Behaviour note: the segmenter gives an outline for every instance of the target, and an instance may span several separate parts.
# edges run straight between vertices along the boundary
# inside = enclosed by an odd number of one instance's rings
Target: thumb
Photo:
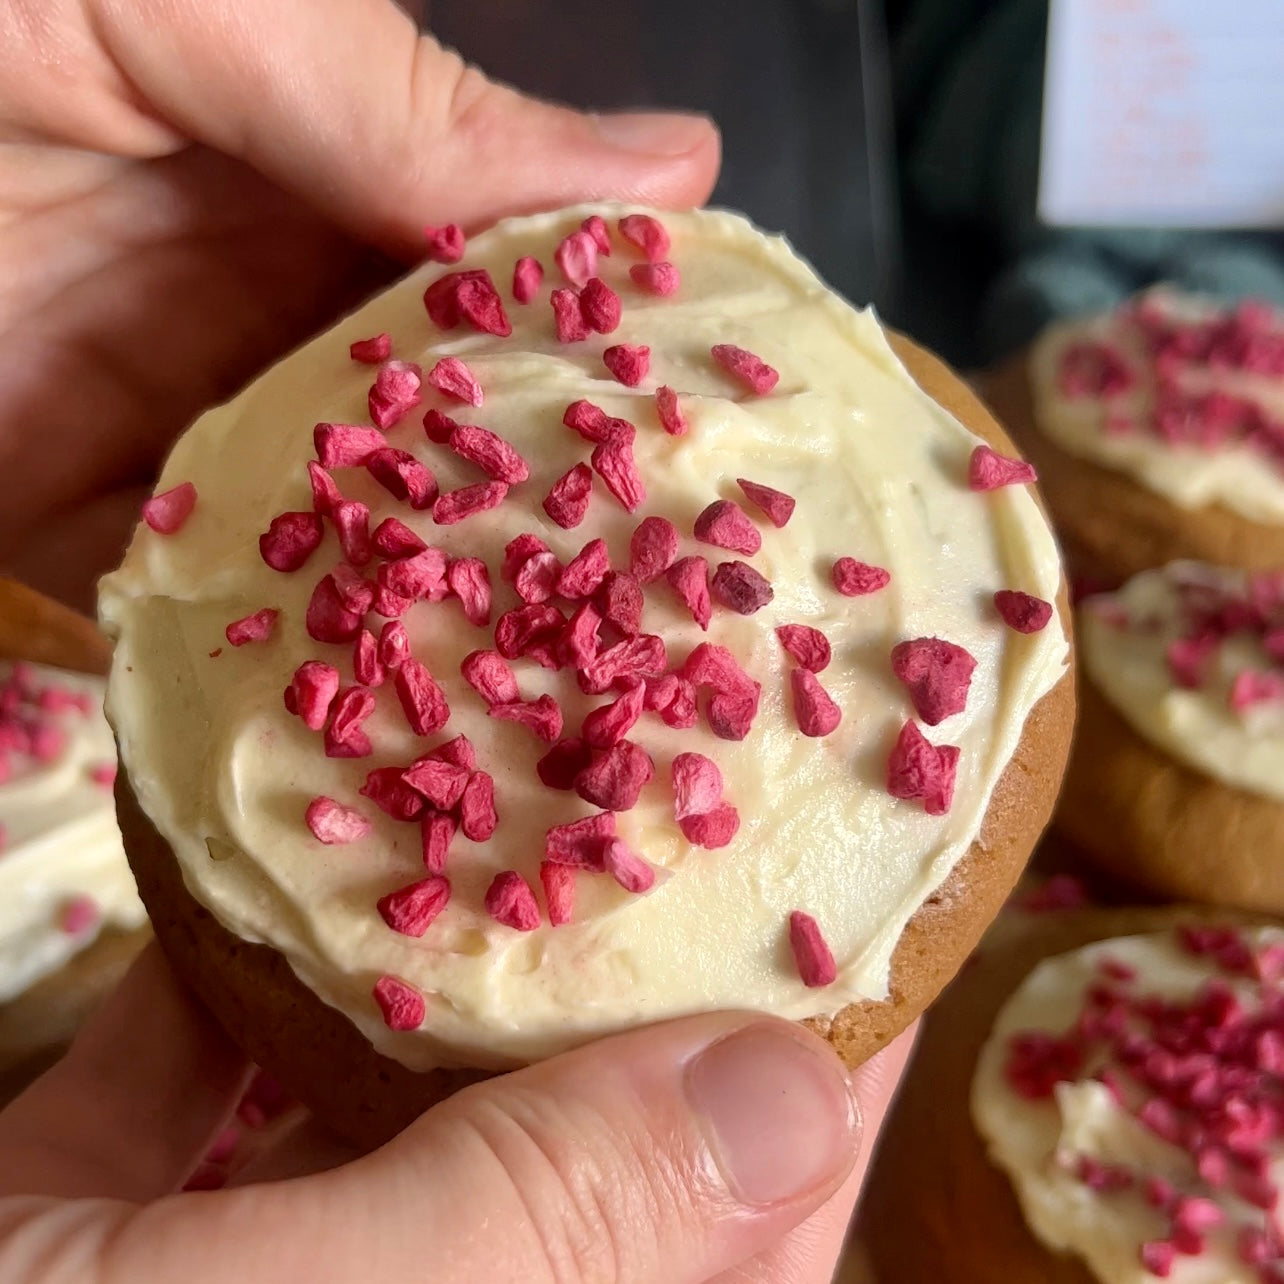
[[[216,1279],[276,1280],[264,1267],[266,1242],[288,1278],[320,1284],[358,1279],[484,1280],[499,1284],[696,1284],[760,1252],[806,1218],[838,1189],[855,1161],[861,1127],[849,1078],[830,1048],[799,1027],[767,1018],[717,1013],[635,1031],[469,1089],[443,1103],[379,1152],[333,1172],[279,1184],[170,1201],[140,1213],[132,1234],[114,1238],[114,1254],[145,1253],[136,1262],[108,1260],[105,1278],[170,1277],[197,1284]],[[219,1243],[217,1266],[191,1259],[192,1242]]]
[[[600,197],[682,207],[706,200],[716,177],[719,147],[715,128],[704,118],[669,114],[589,115],[533,100],[492,82],[425,35],[389,0],[276,0],[224,0],[216,4],[176,3],[172,0],[93,0],[95,32],[118,73],[164,122],[199,141],[239,157],[356,233],[389,248],[419,252],[425,219],[480,225],[501,216]]]

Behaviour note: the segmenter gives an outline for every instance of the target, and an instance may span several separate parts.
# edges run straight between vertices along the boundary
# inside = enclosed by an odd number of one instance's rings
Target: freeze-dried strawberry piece
[[[536,294],[543,280],[544,270],[541,263],[531,255],[518,258],[514,266],[512,285],[512,293],[515,300],[523,304],[529,303]]]
[[[455,357],[444,357],[437,362],[427,376],[428,383],[442,393],[459,401],[476,407],[483,405],[483,391],[477,377],[464,361]]]
[[[723,605],[742,615],[751,615],[774,599],[774,591],[769,582],[757,571],[745,562],[739,560],[720,563],[711,580],[710,589],[712,596]]]
[[[590,502],[593,482],[591,468],[580,462],[557,480],[541,504],[552,522],[565,529],[571,529],[579,525],[584,519]]]
[[[671,775],[675,801],[674,810],[675,819],[679,821],[691,816],[711,813],[722,801],[724,779],[718,767],[706,756],[692,751],[676,755],[671,766]]]
[[[688,430],[688,425],[676,391],[670,387],[663,385],[656,389],[655,398],[659,420],[665,432],[673,436],[684,436]]]
[[[1011,485],[1027,484],[1037,481],[1037,473],[1033,466],[1022,460],[1001,455],[987,445],[977,445],[970,458],[968,472],[968,484],[970,489],[980,492],[992,490]]]
[[[417,760],[403,772],[402,779],[425,797],[430,804],[439,811],[448,812],[454,808],[461,798],[470,775],[468,771],[454,764],[430,755]]]
[[[578,607],[563,630],[558,642],[558,650],[564,661],[577,669],[582,669],[596,659],[600,649],[599,632],[602,622],[602,616],[594,604],[585,602]]]
[[[633,513],[646,499],[645,484],[634,458],[631,443],[623,440],[611,440],[596,446],[591,456],[592,467],[602,478],[608,489],[628,512]]]
[[[1260,704],[1284,701],[1284,674],[1271,671],[1253,670],[1244,670],[1234,677],[1229,695],[1229,705],[1232,710],[1241,713]]]
[[[584,220],[581,225],[581,230],[587,233],[593,240],[597,250],[600,255],[609,257],[612,251],[609,230],[603,218],[598,215],[591,215]]]
[[[464,256],[466,241],[463,231],[458,225],[451,223],[441,227],[425,226],[424,231],[427,246],[426,256],[429,260],[445,264],[457,263]]]
[[[707,631],[712,612],[707,560],[701,556],[689,556],[674,563],[666,573],[667,580],[691,612],[693,617],[702,630]]]
[[[519,873],[509,870],[497,875],[486,892],[484,900],[486,910],[497,922],[519,931],[534,931],[540,924],[539,910],[532,889]]]
[[[371,610],[388,620],[396,620],[406,613],[415,603],[415,599],[400,596],[381,584],[376,586],[375,595]]]
[[[369,507],[358,501],[345,501],[337,505],[332,515],[346,562],[357,568],[368,564],[373,556],[373,549],[369,528]]]
[[[496,650],[506,659],[515,659],[529,654],[532,648],[548,643],[556,643],[568,621],[561,611],[549,604],[534,604],[511,610],[499,618],[495,633]]]
[[[788,930],[790,945],[800,977],[808,988],[820,988],[830,985],[836,980],[837,972],[835,960],[816,920],[804,912],[795,910],[790,913]]]
[[[436,326],[444,330],[449,330],[459,326],[461,318],[457,296],[458,288],[466,274],[461,272],[444,274],[426,288],[423,298],[425,309]]]
[[[474,425],[459,425],[453,431],[447,444],[457,455],[477,465],[493,480],[513,485],[527,480],[530,474],[529,466],[519,453],[498,434]]]
[[[368,408],[371,419],[378,428],[385,430],[397,424],[415,407],[421,403],[422,370],[416,363],[390,359],[380,367],[368,395]]]
[[[442,550],[428,546],[421,552],[384,563],[378,569],[377,576],[380,584],[399,596],[414,600],[427,599],[437,594],[444,584],[448,562],[446,555]]]
[[[349,610],[340,596],[334,575],[326,575],[315,587],[306,611],[305,625],[308,635],[318,642],[345,643],[353,641],[362,625],[363,613]]]
[[[738,477],[737,484],[749,502],[755,506],[778,528],[783,528],[787,523],[794,512],[796,501],[789,495],[773,488]]]
[[[383,362],[391,355],[392,347],[390,335],[386,333],[381,333],[373,337],[352,342],[349,349],[351,358],[364,364],[377,365]]]
[[[345,610],[362,615],[371,609],[375,593],[375,587],[347,562],[339,562],[332,573],[338,597]]]
[[[409,451],[387,447],[371,453],[365,465],[371,476],[397,499],[418,511],[430,508],[440,492],[434,474]]]
[[[418,938],[423,936],[429,926],[445,908],[450,898],[451,888],[447,879],[437,874],[403,887],[379,899],[377,903],[378,912],[390,928],[402,935]]]
[[[562,343],[571,343],[586,340],[591,332],[584,316],[579,296],[569,287],[560,287],[551,291],[550,302],[554,316],[556,339]]]
[[[636,214],[622,217],[617,225],[620,234],[632,245],[642,252],[649,261],[656,262],[665,258],[669,251],[671,242],[666,229],[657,219],[650,215]]]
[[[804,668],[792,670],[790,675],[793,695],[795,717],[801,732],[810,737],[822,737],[831,733],[839,724],[842,715],[840,709],[812,672]]]
[[[731,344],[717,344],[710,349],[715,361],[744,385],[752,394],[761,396],[772,392],[779,379],[779,373],[753,353]]]
[[[592,762],[593,752],[581,737],[570,737],[558,741],[536,763],[536,770],[542,783],[548,788],[569,791],[575,788],[576,777]]]
[[[577,676],[580,687],[587,694],[602,694],[615,684],[630,683],[639,678],[657,677],[664,673],[667,666],[667,656],[663,640],[656,635],[642,634],[624,640],[602,652],[589,664],[580,669]]]
[[[582,736],[591,747],[598,749],[607,749],[619,743],[636,723],[643,711],[645,687],[641,680],[637,680],[625,693],[609,704],[593,710],[585,717],[582,728]]]
[[[1198,689],[1207,683],[1211,661],[1220,648],[1221,640],[1214,634],[1205,633],[1175,640],[1166,649],[1167,666],[1175,684],[1186,689]]]
[[[448,564],[446,575],[449,590],[460,600],[466,619],[475,626],[485,626],[490,622],[492,594],[488,571],[485,562],[477,558],[456,558]]]
[[[264,608],[228,624],[225,631],[226,640],[234,647],[239,647],[251,642],[266,640],[271,635],[280,612],[273,608]]]
[[[902,728],[888,762],[887,788],[892,797],[907,800],[921,800],[928,815],[941,815],[947,813],[952,801],[959,751],[958,747],[946,745],[935,746],[926,739],[915,723],[909,721]]]
[[[725,548],[751,557],[761,549],[761,535],[758,529],[739,506],[731,500],[719,500],[713,502],[700,513],[695,522],[694,533],[697,539],[721,548]]]
[[[676,729],[688,729],[696,725],[698,718],[698,709],[695,686],[686,679],[674,674],[667,674],[648,683],[644,708],[658,713],[665,724]]]
[[[329,472],[317,460],[311,460],[306,462],[314,512],[318,515],[324,517],[331,514],[335,506],[343,500],[343,495]]]
[[[632,281],[645,292],[662,297],[669,296],[677,292],[680,287],[681,279],[679,270],[673,263],[665,261],[655,263],[637,264],[630,267],[629,274]]]
[[[487,841],[494,833],[498,824],[498,815],[494,798],[494,784],[492,776],[484,771],[474,771],[470,777],[460,800],[459,809],[461,827],[464,834],[470,841],[479,842]]]
[[[408,984],[390,975],[382,975],[371,991],[387,1028],[397,1032],[413,1030],[422,1024],[426,1011],[425,999]]]
[[[553,596],[562,567],[556,556],[548,551],[533,554],[525,561],[513,577],[513,587],[525,604],[538,604],[546,602]]]
[[[948,717],[965,710],[972,675],[977,663],[969,652],[955,644],[935,637],[914,639],[897,644],[891,652],[891,664],[894,675],[907,686],[914,707],[920,718],[929,726],[935,726]]]
[[[583,398],[568,405],[563,416],[563,424],[575,431],[586,440],[595,444],[624,441],[631,444],[637,432],[628,421],[609,416],[599,407]]]
[[[297,668],[292,676],[291,685],[286,690],[285,704],[288,710],[298,715],[309,729],[316,731],[324,727],[332,703],[339,690],[340,676],[336,668],[320,661],[306,661]]]
[[[384,671],[396,671],[410,653],[409,637],[404,624],[397,620],[389,620],[382,628],[378,643],[378,660]]]
[[[385,676],[383,664],[379,657],[379,644],[371,630],[363,628],[359,634],[354,648],[353,669],[356,681],[366,687],[377,687],[383,683]]]
[[[644,599],[641,586],[632,574],[612,571],[607,574],[594,598],[603,619],[616,627],[624,636],[631,637],[640,633]]]
[[[501,565],[501,578],[509,582],[514,582],[517,573],[529,559],[537,554],[550,552],[548,545],[539,537],[531,533],[524,533],[517,536],[505,546],[504,559]]]
[[[737,809],[730,804],[721,803],[710,812],[686,817],[679,821],[679,828],[688,842],[711,850],[728,846],[738,831],[740,822]]]
[[[438,525],[452,525],[478,513],[495,508],[506,499],[509,487],[502,480],[470,485],[441,495],[433,505],[433,518]]]
[[[465,680],[489,705],[508,704],[520,701],[520,692],[515,674],[502,657],[494,651],[478,650],[467,655],[461,663],[461,673]]]
[[[430,873],[439,874],[444,871],[448,858],[450,845],[456,833],[456,820],[451,816],[443,813],[430,811],[421,818],[421,847],[424,866]]]
[[[591,596],[601,584],[610,567],[608,550],[604,540],[594,539],[585,545],[560,572],[557,584],[557,592],[567,599],[579,599]]]
[[[396,672],[394,686],[411,729],[418,735],[429,735],[440,729],[448,720],[450,712],[445,696],[423,663],[413,657],[407,657]]]
[[[605,843],[616,836],[616,814],[609,812],[600,812],[589,817],[550,828],[546,833],[545,848],[545,859],[557,863],[597,871],[602,871]]]
[[[166,535],[177,533],[187,521],[196,504],[197,496],[196,487],[190,482],[183,482],[167,491],[157,494],[144,503],[141,512],[142,520],[156,533]]]
[[[362,726],[375,710],[375,698],[374,693],[361,686],[352,686],[340,692],[333,704],[331,719],[324,738],[326,756],[334,758],[359,758],[368,756],[373,750],[373,746]]]
[[[403,768],[393,766],[373,769],[358,792],[369,798],[387,814],[394,819],[407,822],[418,819],[423,813],[427,805],[421,793],[406,783],[402,778]]]
[[[512,328],[504,308],[502,300],[488,272],[483,269],[463,273],[455,291],[455,306],[459,316],[479,332],[505,338],[511,336]]]
[[[810,626],[790,624],[776,627],[775,632],[783,648],[801,667],[814,673],[822,672],[828,665],[831,658],[831,646],[822,632]]]
[[[574,782],[575,792],[586,801],[602,809],[612,811],[625,811],[636,805],[642,789],[654,776],[654,764],[652,758],[644,749],[628,740],[622,740],[592,761],[580,771]]]
[[[1041,631],[1050,621],[1053,610],[1051,603],[1023,592],[1014,590],[998,590],[994,596],[996,610],[1005,623],[1015,631],[1025,634],[1031,634]]]
[[[648,891],[655,883],[655,871],[620,839],[616,838],[609,841],[604,850],[604,869],[628,892],[638,894]]]
[[[550,924],[554,926],[564,925],[570,922],[573,916],[575,896],[575,869],[569,866],[546,860],[540,864],[540,876],[545,896]]]
[[[641,584],[647,584],[661,577],[674,564],[680,544],[680,535],[675,525],[667,519],[659,516],[652,516],[644,519],[634,531],[630,541],[630,572]]]
[[[314,448],[320,465],[326,470],[341,467],[362,467],[371,454],[388,446],[388,441],[379,429],[365,426],[333,423],[317,423],[314,428]]]
[[[614,377],[622,384],[629,387],[637,387],[648,373],[650,368],[650,348],[646,345],[617,344],[607,348],[603,353],[603,362]]]
[[[715,695],[710,701],[705,714],[711,731],[719,738],[732,741],[743,740],[748,734],[758,710],[759,692],[748,695]]]
[[[427,544],[412,530],[396,518],[390,517],[383,520],[375,530],[372,537],[372,541],[375,551],[381,556],[388,559],[396,559],[412,556],[427,549]]]
[[[454,431],[460,426],[458,422],[443,412],[434,408],[427,411],[424,416],[423,423],[425,433],[429,440],[437,444],[447,444]]]
[[[444,742],[423,757],[449,763],[470,773],[476,770],[476,753],[473,745],[466,735],[460,734],[449,740]]]
[[[340,845],[356,841],[368,835],[372,828],[371,822],[357,810],[343,805],[328,796],[318,796],[309,803],[305,812],[305,821],[313,836],[325,845]]]
[[[555,263],[567,281],[577,289],[581,289],[596,275],[598,252],[594,237],[590,233],[580,230],[568,235],[560,242],[554,253]]]
[[[845,596],[863,596],[879,591],[890,582],[891,576],[887,570],[862,562],[850,557],[841,557],[835,561],[831,574],[835,588]]]
[[[623,313],[620,297],[598,277],[594,276],[587,282],[580,296],[580,304],[585,323],[593,331],[603,334],[613,333],[618,327]]]
[[[487,713],[491,718],[518,723],[528,728],[540,739],[551,744],[560,737],[563,729],[563,716],[557,701],[550,695],[544,694],[534,701],[521,701],[491,704]]]

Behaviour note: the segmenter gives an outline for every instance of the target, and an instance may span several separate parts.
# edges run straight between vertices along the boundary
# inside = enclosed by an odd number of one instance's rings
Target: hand
[[[273,1284],[421,1281],[442,1284],[821,1284],[829,1280],[872,1143],[911,1045],[906,1034],[849,1079],[828,1047],[795,1025],[742,1013],[700,1016],[631,1032],[461,1092],[435,1108],[379,1152],[353,1157],[306,1120],[284,1128],[223,1191],[176,1194],[229,1114],[246,1082],[247,1067],[234,1048],[174,979],[153,945],[62,1062],[0,1115],[0,1278],[11,1284],[59,1284],[64,1281]]]
[[[392,262],[420,256],[423,225],[458,222],[468,230],[503,215],[601,197],[683,207],[705,200],[719,164],[717,135],[707,120],[673,115],[589,116],[532,101],[489,82],[428,39],[388,0],[7,0],[0,7],[5,73],[0,80],[0,323],[0,568],[87,609],[96,576],[116,563],[164,452],[190,420],[393,274]]]

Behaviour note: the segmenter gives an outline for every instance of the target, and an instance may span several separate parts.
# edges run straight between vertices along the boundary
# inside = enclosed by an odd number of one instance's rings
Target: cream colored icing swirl
[[[1029,637],[1006,630],[990,601],[1001,586],[1053,599],[1061,580],[1056,547],[1032,496],[1022,486],[976,495],[964,481],[976,438],[919,390],[893,355],[875,318],[836,298],[786,246],[729,213],[664,214],[682,287],[671,299],[644,295],[627,275],[637,256],[620,240],[598,269],[624,301],[623,323],[610,337],[559,345],[549,304],[554,246],[593,211],[613,222],[626,210],[585,208],[502,223],[471,242],[461,268],[487,268],[505,296],[512,337],[434,329],[420,298],[443,268],[424,266],[199,421],[178,443],[158,486],[194,481],[200,499],[186,527],[168,539],[140,527],[121,568],[102,583],[101,618],[118,640],[108,704],[131,780],[147,812],[174,849],[191,892],[241,938],[272,944],[319,997],[347,1014],[379,1050],[417,1069],[441,1063],[498,1066],[547,1055],[630,1024],[708,1009],[742,1006],[802,1019],[887,993],[889,957],[906,923],[977,837],[991,794],[1033,707],[1064,675],[1069,647],[1058,622]],[[763,525],[763,550],[751,561],[774,585],[775,601],[748,618],[717,609],[707,639],[726,646],[763,685],[762,706],[748,739],[733,744],[647,716],[632,734],[655,758],[656,777],[618,821],[620,835],[662,873],[652,893],[632,897],[603,877],[581,876],[574,923],[521,934],[486,917],[481,900],[495,873],[514,868],[534,884],[545,829],[592,812],[585,802],[541,786],[533,767],[545,749],[526,729],[489,719],[458,671],[461,658],[491,637],[465,625],[457,602],[415,605],[405,618],[414,648],[445,690],[453,714],[441,737],[467,733],[494,779],[501,823],[489,843],[457,841],[450,858],[451,902],[421,940],[393,934],[375,912],[375,899],[423,874],[416,827],[392,822],[356,795],[367,770],[422,754],[386,684],[369,724],[376,756],[357,762],[324,758],[318,739],[281,708],[281,692],[298,663],[320,654],[350,673],[345,653],[310,642],[301,621],[312,586],[340,557],[332,533],[302,573],[281,576],[260,561],[256,540],[276,512],[311,507],[304,471],[316,420],[363,422],[371,369],[348,360],[348,344],[385,331],[397,355],[428,368],[446,354],[464,358],[486,389],[482,408],[460,410],[432,393],[425,403],[501,432],[531,463],[533,477],[492,512],[439,528],[354,471],[339,474],[345,492],[372,505],[372,525],[391,512],[452,555],[483,556],[496,588],[496,615],[517,602],[497,573],[506,541],[534,530],[564,562],[593,536],[606,538],[616,567],[626,565],[630,533],[645,514],[667,515],[684,533],[683,554],[720,554],[690,538],[695,517],[714,499],[736,497],[735,477],[760,481],[795,496],[798,510],[783,531]],[[940,818],[887,795],[887,754],[911,707],[888,662],[896,640],[938,634],[967,648],[978,662],[967,707],[931,734],[962,749],[954,806]],[[637,424],[635,454],[649,494],[632,518],[597,484],[586,522],[574,531],[553,527],[539,507],[552,482],[590,452],[560,421],[567,404],[581,397]],[[690,847],[674,823],[669,763],[692,749],[717,761],[742,822],[736,841],[717,852]],[[799,735],[789,695],[789,662],[773,634],[786,621],[820,627],[833,643],[834,662],[819,676],[846,713],[837,731],[820,741]],[[789,952],[785,922],[794,908],[816,915],[838,962],[838,979],[823,991],[803,987]],[[363,806],[376,828],[351,847],[320,847],[301,823],[306,801],[320,793]],[[706,638],[663,583],[648,590],[643,629],[663,637],[673,664]],[[390,1033],[371,1000],[371,984],[384,972],[405,979],[428,999],[421,1029]],[[750,398],[709,356],[718,342],[746,347],[782,373],[772,395]],[[444,490],[480,479],[476,470],[425,440],[417,411],[388,437],[429,464]],[[828,580],[833,559],[845,553],[890,569],[891,587],[863,599],[839,597]],[[572,735],[590,706],[567,677],[518,664],[523,697],[555,692]],[[283,611],[273,639],[213,657],[227,622],[266,605]],[[651,372],[636,390],[612,381],[601,361],[605,345],[649,344]],[[507,295],[515,259],[535,255],[549,271],[536,301],[522,307]],[[672,438],[660,430],[652,394],[663,383],[681,392],[690,433]]]
[[[1182,508],[1191,509],[1217,504],[1250,520],[1275,525],[1284,523],[1284,462],[1240,439],[1216,446],[1171,443],[1145,426],[1156,412],[1156,372],[1153,354],[1136,319],[1138,305],[1154,316],[1180,323],[1203,323],[1226,317],[1226,311],[1207,298],[1184,294],[1171,287],[1157,287],[1112,313],[1060,322],[1048,327],[1034,343],[1029,361],[1038,428],[1070,454],[1122,472]],[[1279,426],[1284,424],[1284,376],[1190,362],[1174,369],[1175,387],[1190,398],[1219,393],[1242,399]],[[1105,397],[1068,395],[1059,374],[1068,348],[1085,343],[1101,343],[1117,351],[1134,377],[1129,387]],[[1284,318],[1275,317],[1276,332],[1284,328]]]
[[[1141,1244],[1167,1239],[1171,1221],[1147,1199],[1140,1179],[1128,1188],[1096,1192],[1075,1174],[1084,1159],[1167,1181],[1179,1194],[1214,1200],[1222,1210],[1224,1222],[1205,1231],[1201,1254],[1176,1254],[1167,1278],[1171,1284],[1257,1284],[1265,1277],[1240,1257],[1237,1239],[1246,1227],[1261,1227],[1265,1215],[1238,1197],[1202,1181],[1188,1152],[1161,1138],[1120,1105],[1107,1087],[1091,1076],[1101,1067],[1091,1057],[1077,1078],[1057,1083],[1052,1097],[1033,1100],[1013,1092],[1004,1075],[1013,1036],[1037,1031],[1059,1038],[1074,1025],[1090,987],[1102,984],[1102,962],[1133,970],[1128,992],[1174,1003],[1191,1001],[1214,978],[1228,985],[1250,1014],[1258,1009],[1261,987],[1255,980],[1230,978],[1167,932],[1102,941],[1040,963],[1006,1002],[978,1059],[971,1090],[971,1114],[991,1159],[1011,1180],[1030,1230],[1051,1250],[1079,1255],[1102,1284],[1152,1284],[1157,1277],[1141,1264]],[[1260,927],[1239,933],[1254,952],[1284,945],[1284,930]],[[1270,1180],[1284,1182],[1284,1147],[1270,1141]]]
[[[1208,658],[1202,685],[1191,689],[1178,685],[1169,662],[1170,649],[1191,631],[1190,617],[1182,604],[1191,592],[1241,597],[1247,594],[1251,578],[1242,572],[1189,561],[1136,575],[1117,592],[1089,598],[1080,612],[1081,659],[1088,678],[1140,736],[1182,763],[1226,784],[1284,802],[1284,698],[1265,699],[1241,709],[1233,708],[1232,693],[1236,677],[1247,672],[1284,675],[1284,665],[1266,653],[1263,633],[1254,630],[1229,634]]]
[[[103,926],[137,928],[146,918],[125,858],[116,822],[109,773],[115,764],[115,744],[102,712],[103,684],[99,679],[28,664],[26,682],[34,692],[47,687],[87,698],[88,713],[73,707],[39,711],[38,720],[59,733],[63,746],[49,761],[38,761],[26,752],[5,753],[8,774],[0,785],[0,822],[6,838],[0,852],[0,1003],[10,1000],[92,943]],[[69,907],[83,898],[90,899],[79,919],[68,917]],[[11,687],[12,666],[0,663],[0,684]],[[33,707],[15,710],[29,721],[35,718]]]

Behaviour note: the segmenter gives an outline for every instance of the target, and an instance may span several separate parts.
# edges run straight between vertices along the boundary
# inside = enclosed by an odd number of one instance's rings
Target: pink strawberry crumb
[[[325,845],[338,845],[350,843],[368,835],[372,828],[370,821],[358,811],[326,796],[318,796],[309,803],[305,813],[305,821],[313,836]]]
[[[650,348],[645,345],[619,344],[606,348],[603,353],[603,363],[615,378],[622,384],[629,387],[637,387],[647,375],[650,368]]]
[[[795,509],[796,501],[789,495],[773,488],[739,477],[737,483],[747,500],[764,513],[774,526],[781,529],[787,524]]]
[[[837,975],[836,962],[815,918],[802,911],[794,910],[789,917],[789,937],[790,945],[800,977],[808,988],[820,988],[833,984]]]
[[[671,244],[669,234],[661,222],[653,216],[641,214],[622,216],[617,225],[621,236],[644,255],[651,263],[665,259],[669,252]]]
[[[429,260],[445,264],[453,264],[462,260],[466,247],[466,239],[460,227],[452,223],[441,227],[425,226],[426,256]]]
[[[719,500],[713,502],[700,513],[694,524],[694,534],[700,541],[741,553],[747,556],[755,555],[761,549],[761,533],[740,507],[731,500]]]
[[[598,249],[594,237],[586,231],[578,230],[563,238],[554,252],[554,261],[566,280],[575,288],[582,289],[597,272]]]
[[[550,925],[561,926],[570,923],[573,917],[576,886],[576,872],[572,866],[546,860],[540,864],[540,877],[548,910]]]
[[[64,934],[72,936],[82,936],[97,926],[102,916],[101,908],[91,895],[75,895],[62,904],[59,911],[59,928]]]
[[[183,482],[167,491],[155,495],[144,504],[142,510],[142,520],[156,533],[166,535],[176,534],[189,518],[197,502],[197,490],[191,482]]]
[[[585,285],[580,296],[580,305],[585,324],[593,331],[602,334],[612,334],[619,326],[622,315],[622,305],[619,295],[595,275]]]
[[[839,725],[842,715],[840,709],[812,672],[803,667],[792,671],[790,676],[793,694],[795,716],[800,730],[804,735],[811,737],[822,737],[828,735]]]
[[[1050,621],[1053,610],[1051,603],[1023,592],[1015,590],[998,590],[994,596],[996,610],[1005,623],[1015,631],[1024,634],[1032,634],[1041,631]]]
[[[657,388],[655,395],[658,417],[665,432],[672,436],[681,436],[686,434],[689,426],[682,410],[678,395],[674,389],[665,384]]]
[[[377,902],[378,912],[390,928],[399,934],[416,938],[422,937],[432,923],[445,908],[450,898],[451,888],[449,881],[440,875],[432,875],[386,895]]]
[[[1037,481],[1037,473],[1033,466],[1021,460],[1001,455],[986,445],[978,445],[969,459],[968,476],[968,487],[975,491],[988,491],[1012,485],[1028,484]]]
[[[486,910],[495,921],[519,931],[534,931],[540,924],[540,914],[534,894],[526,880],[517,872],[509,870],[498,874],[487,889],[484,902]]]
[[[522,304],[529,303],[535,296],[543,280],[544,272],[542,264],[536,259],[530,256],[523,256],[515,262],[512,283],[512,293],[515,300]]]
[[[579,463],[557,480],[543,501],[542,506],[552,522],[565,529],[572,529],[580,524],[586,515],[591,497],[593,481],[593,473],[587,464]]]
[[[349,350],[351,359],[364,364],[377,365],[391,357],[392,347],[390,335],[384,332],[372,337],[351,342]]]
[[[803,668],[813,673],[819,673],[828,666],[831,656],[831,647],[824,634],[811,626],[792,624],[778,626],[775,630],[777,637],[785,651]]]
[[[389,1029],[400,1032],[416,1029],[422,1024],[426,1013],[426,1005],[423,996],[407,983],[391,975],[382,975],[375,984],[372,993],[383,1019]]]
[[[226,640],[234,647],[239,647],[251,642],[262,641],[270,637],[280,613],[276,608],[263,608],[258,611],[228,624],[225,631]]]
[[[437,362],[427,376],[427,382],[438,391],[463,403],[476,407],[483,405],[484,395],[480,382],[471,369],[460,358],[446,357]]]
[[[850,557],[841,557],[836,560],[832,569],[832,580],[836,589],[845,596],[863,596],[879,591],[890,582],[891,576],[887,570],[862,562]]]
[[[665,297],[673,295],[680,289],[681,277],[679,270],[673,263],[666,261],[637,264],[630,267],[629,274],[632,281],[643,291],[656,296]]]
[[[711,353],[717,363],[746,387],[753,395],[762,396],[769,394],[778,383],[779,375],[777,371],[754,354],[732,344],[720,344],[712,346]]]
[[[900,643],[892,649],[891,662],[893,672],[907,687],[916,712],[928,726],[935,726],[947,718],[964,710],[976,661],[964,648],[939,638],[919,638]]]

